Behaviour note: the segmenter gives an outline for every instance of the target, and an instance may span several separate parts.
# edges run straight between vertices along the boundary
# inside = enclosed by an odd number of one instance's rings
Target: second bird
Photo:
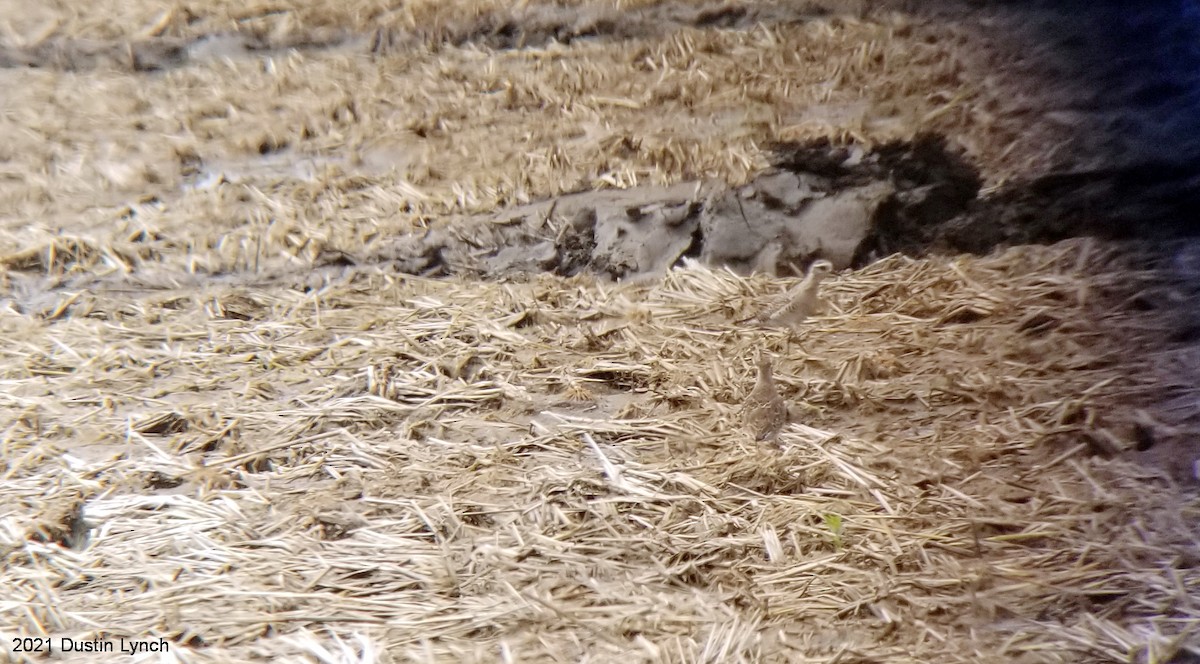
[[[819,311],[821,303],[819,292],[821,281],[833,271],[833,266],[828,260],[817,260],[810,266],[804,279],[783,297],[756,317],[758,323],[775,326],[792,326],[802,322]]]
[[[788,422],[788,411],[786,403],[779,394],[774,384],[772,362],[764,355],[760,355],[756,361],[758,372],[756,384],[745,400],[743,415],[745,424],[757,441],[773,441]]]

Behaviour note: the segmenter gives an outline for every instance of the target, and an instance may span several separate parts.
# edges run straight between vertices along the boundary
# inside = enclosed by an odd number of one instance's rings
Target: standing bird
[[[788,410],[785,402],[776,389],[772,374],[772,362],[765,356],[760,354],[756,361],[758,372],[756,384],[745,400],[743,408],[744,425],[755,437],[755,441],[774,441],[788,420]]]
[[[821,281],[833,271],[833,264],[826,260],[817,260],[810,266],[804,279],[799,284],[756,317],[756,321],[763,324],[775,326],[789,326],[799,324],[819,310],[821,305],[819,290]]]

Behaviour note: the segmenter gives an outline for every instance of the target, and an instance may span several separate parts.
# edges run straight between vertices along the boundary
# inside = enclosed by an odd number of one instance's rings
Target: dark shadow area
[[[852,148],[823,142],[776,145],[774,166],[798,173],[818,174],[833,183],[833,190],[859,186],[870,181],[891,181],[896,193],[877,210],[872,231],[860,247],[854,263],[861,265],[894,252],[919,255],[930,252],[982,254],[1006,245],[1052,243],[1072,237],[1089,236],[1106,239],[1167,239],[1200,235],[1200,164],[1159,161],[1123,168],[1055,173],[1011,183],[981,197],[979,172],[964,159],[948,151],[943,138],[925,134],[911,143],[901,142],[884,145],[847,167]]]
[[[1200,66],[1200,2],[1181,0],[1138,3],[1109,0],[1097,2],[1033,0],[1003,1],[977,2],[900,3],[915,13],[950,20],[988,21],[1028,45],[1031,54],[1022,72],[1028,79],[1028,91],[1036,97],[1035,86],[1052,92],[1054,103],[1038,112],[1068,125],[1074,139],[1059,152],[1060,167],[1022,182],[1010,182],[973,205],[969,215],[956,220],[935,238],[944,249],[980,252],[997,245],[1053,241],[1081,235],[1115,238],[1156,238],[1190,236],[1200,233]]]

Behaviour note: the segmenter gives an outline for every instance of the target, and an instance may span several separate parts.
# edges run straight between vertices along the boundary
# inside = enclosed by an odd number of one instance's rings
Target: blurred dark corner
[[[1050,111],[1075,123],[1076,139],[1055,171],[997,194],[1000,198],[1019,199],[1027,206],[1045,206],[1061,219],[1077,219],[1089,228],[1061,228],[1063,236],[1083,233],[1114,237],[1175,237],[1200,235],[1200,0],[1140,2],[1069,0],[941,0],[933,2],[905,2],[905,10],[948,17],[985,16],[1032,46],[1031,59],[1036,62],[1037,85],[1049,86],[1055,95]]]

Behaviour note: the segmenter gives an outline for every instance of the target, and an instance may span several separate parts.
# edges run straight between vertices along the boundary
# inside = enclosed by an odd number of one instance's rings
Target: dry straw
[[[320,290],[215,286],[198,293],[95,292],[87,314],[38,323],[10,311],[1,322],[12,341],[4,350],[1,621],[5,633],[170,639],[178,661],[613,661],[630,657],[647,661],[1161,661],[1196,645],[1196,498],[1175,488],[1168,473],[1093,455],[1096,440],[1132,449],[1133,404],[1151,413],[1174,365],[1164,355],[1193,353],[1186,344],[1165,345],[1171,331],[1162,311],[1133,303],[1184,292],[1169,271],[1135,268],[1146,257],[1085,241],[959,260],[892,258],[825,283],[830,309],[794,332],[735,325],[788,285],[688,264],[653,285],[625,286],[543,276],[521,283],[442,282],[360,269]],[[759,350],[776,358],[778,382],[796,417],[774,444],[756,443],[737,415]],[[1173,410],[1154,419],[1161,436],[1195,424]]]

